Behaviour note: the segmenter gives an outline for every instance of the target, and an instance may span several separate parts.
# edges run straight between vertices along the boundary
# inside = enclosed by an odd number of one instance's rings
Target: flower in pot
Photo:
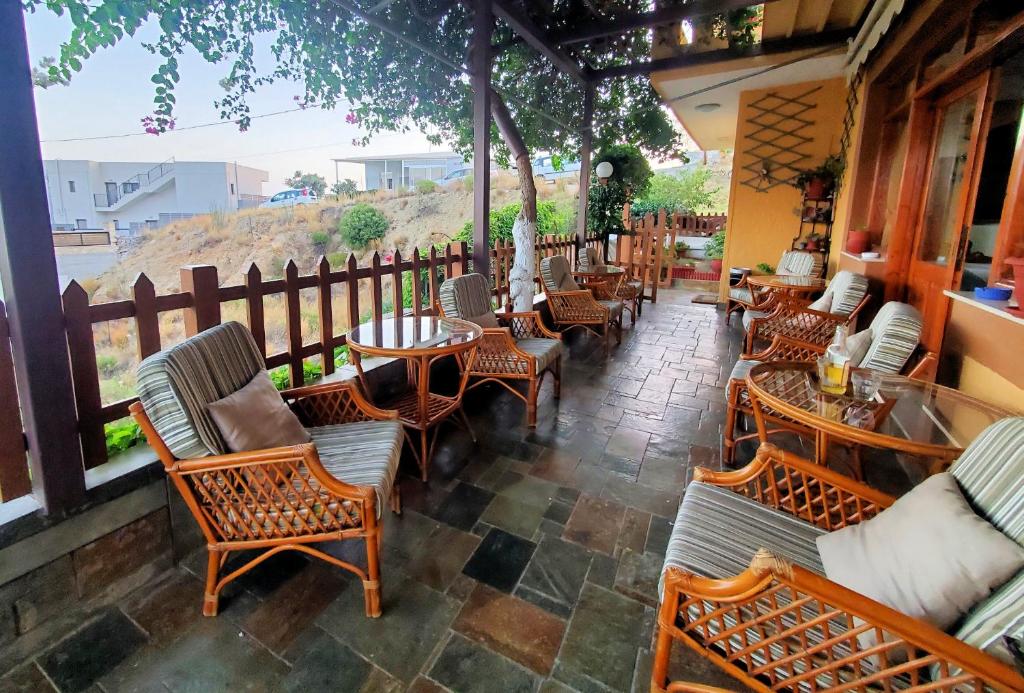
[[[829,155],[821,165],[815,168],[802,171],[793,179],[793,185],[804,192],[805,196],[810,199],[823,199],[829,196],[834,189],[837,181],[841,178],[845,165],[841,157],[837,155]]]
[[[719,273],[722,271],[725,243],[725,236],[726,232],[724,228],[712,236],[706,244],[704,249],[706,258],[711,261],[711,271]]]

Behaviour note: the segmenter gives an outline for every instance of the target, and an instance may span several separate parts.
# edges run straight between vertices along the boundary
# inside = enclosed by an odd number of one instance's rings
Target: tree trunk
[[[520,185],[521,209],[513,226],[513,238],[515,246],[514,263],[509,275],[510,299],[516,312],[533,311],[534,279],[536,275],[535,258],[535,242],[537,230],[537,193],[530,156],[521,135],[500,95],[491,89],[491,111],[503,139],[512,153],[517,168]]]

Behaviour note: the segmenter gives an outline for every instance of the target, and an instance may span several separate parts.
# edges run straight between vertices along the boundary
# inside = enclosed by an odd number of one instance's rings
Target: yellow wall
[[[1024,413],[1024,389],[1015,384],[984,364],[964,354],[961,364],[960,378],[957,388],[966,394],[1010,410]]]
[[[823,87],[806,100],[816,102],[816,108],[802,115],[815,124],[805,132],[814,140],[800,148],[811,156],[800,167],[811,168],[820,164],[828,154],[838,152],[843,120],[845,114],[847,90],[843,78],[829,80],[788,85],[767,89],[746,91],[741,94],[738,120],[733,173],[731,183],[724,267],[754,267],[763,261],[775,267],[783,251],[790,250],[791,241],[799,229],[800,191],[789,185],[778,185],[762,193],[740,182],[750,175],[739,167],[756,160],[747,152],[758,144],[748,137],[758,127],[745,121],[758,113],[749,104],[770,92],[786,96],[796,96],[819,84]],[[839,240],[833,237],[831,268],[838,259]],[[722,298],[727,295],[728,273],[722,272]]]

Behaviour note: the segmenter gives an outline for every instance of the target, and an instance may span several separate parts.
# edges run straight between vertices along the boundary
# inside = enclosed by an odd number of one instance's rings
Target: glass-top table
[[[786,275],[748,275],[746,281],[749,286],[763,289],[780,290],[796,293],[809,293],[823,289],[827,286],[825,280],[817,277]]]
[[[457,412],[472,436],[472,430],[461,406],[471,364],[484,331],[476,324],[456,319],[423,316],[374,320],[360,325],[349,332],[346,339],[352,361],[364,390],[369,395],[370,391],[362,365],[362,355],[399,358],[405,360],[409,389],[394,399],[380,403],[381,407],[397,410],[420,468],[423,481],[427,480],[430,460],[439,425]],[[449,356],[454,357],[461,371],[457,391],[453,396],[430,392],[430,369],[436,361]],[[410,429],[417,439],[410,437]]]
[[[882,375],[879,390],[872,398],[865,400],[855,398],[849,389],[839,396],[820,390],[815,363],[782,362],[755,365],[747,376],[747,384],[762,441],[767,438],[760,408],[764,407],[813,429],[816,437],[816,461],[823,465],[831,437],[852,443],[895,450],[923,458],[930,474],[940,471],[953,460],[990,424],[1014,413],[968,396],[950,388],[897,375]],[[862,478],[858,455],[854,455],[855,476]]]

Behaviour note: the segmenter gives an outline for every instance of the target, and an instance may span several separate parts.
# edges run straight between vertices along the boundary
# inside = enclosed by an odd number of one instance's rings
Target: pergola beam
[[[495,14],[503,19],[525,42],[547,58],[559,69],[579,82],[585,85],[589,80],[587,71],[565,52],[557,47],[555,42],[549,34],[529,17],[515,9],[509,0],[495,0],[494,5]]]
[[[766,41],[741,53],[731,49],[725,49],[697,52],[688,52],[673,56],[639,63],[617,65],[593,71],[592,76],[595,81],[625,76],[649,75],[655,72],[707,64],[748,57],[779,54],[798,50],[824,48],[843,45],[856,34],[856,27],[798,36],[786,39]]]
[[[650,12],[635,14],[623,14],[603,20],[595,20],[570,33],[552,37],[555,45],[562,46],[580,43],[625,33],[629,31],[673,23],[705,15],[721,13],[776,1],[778,0],[763,0],[759,3],[748,0],[694,0],[682,6],[661,8]]]

